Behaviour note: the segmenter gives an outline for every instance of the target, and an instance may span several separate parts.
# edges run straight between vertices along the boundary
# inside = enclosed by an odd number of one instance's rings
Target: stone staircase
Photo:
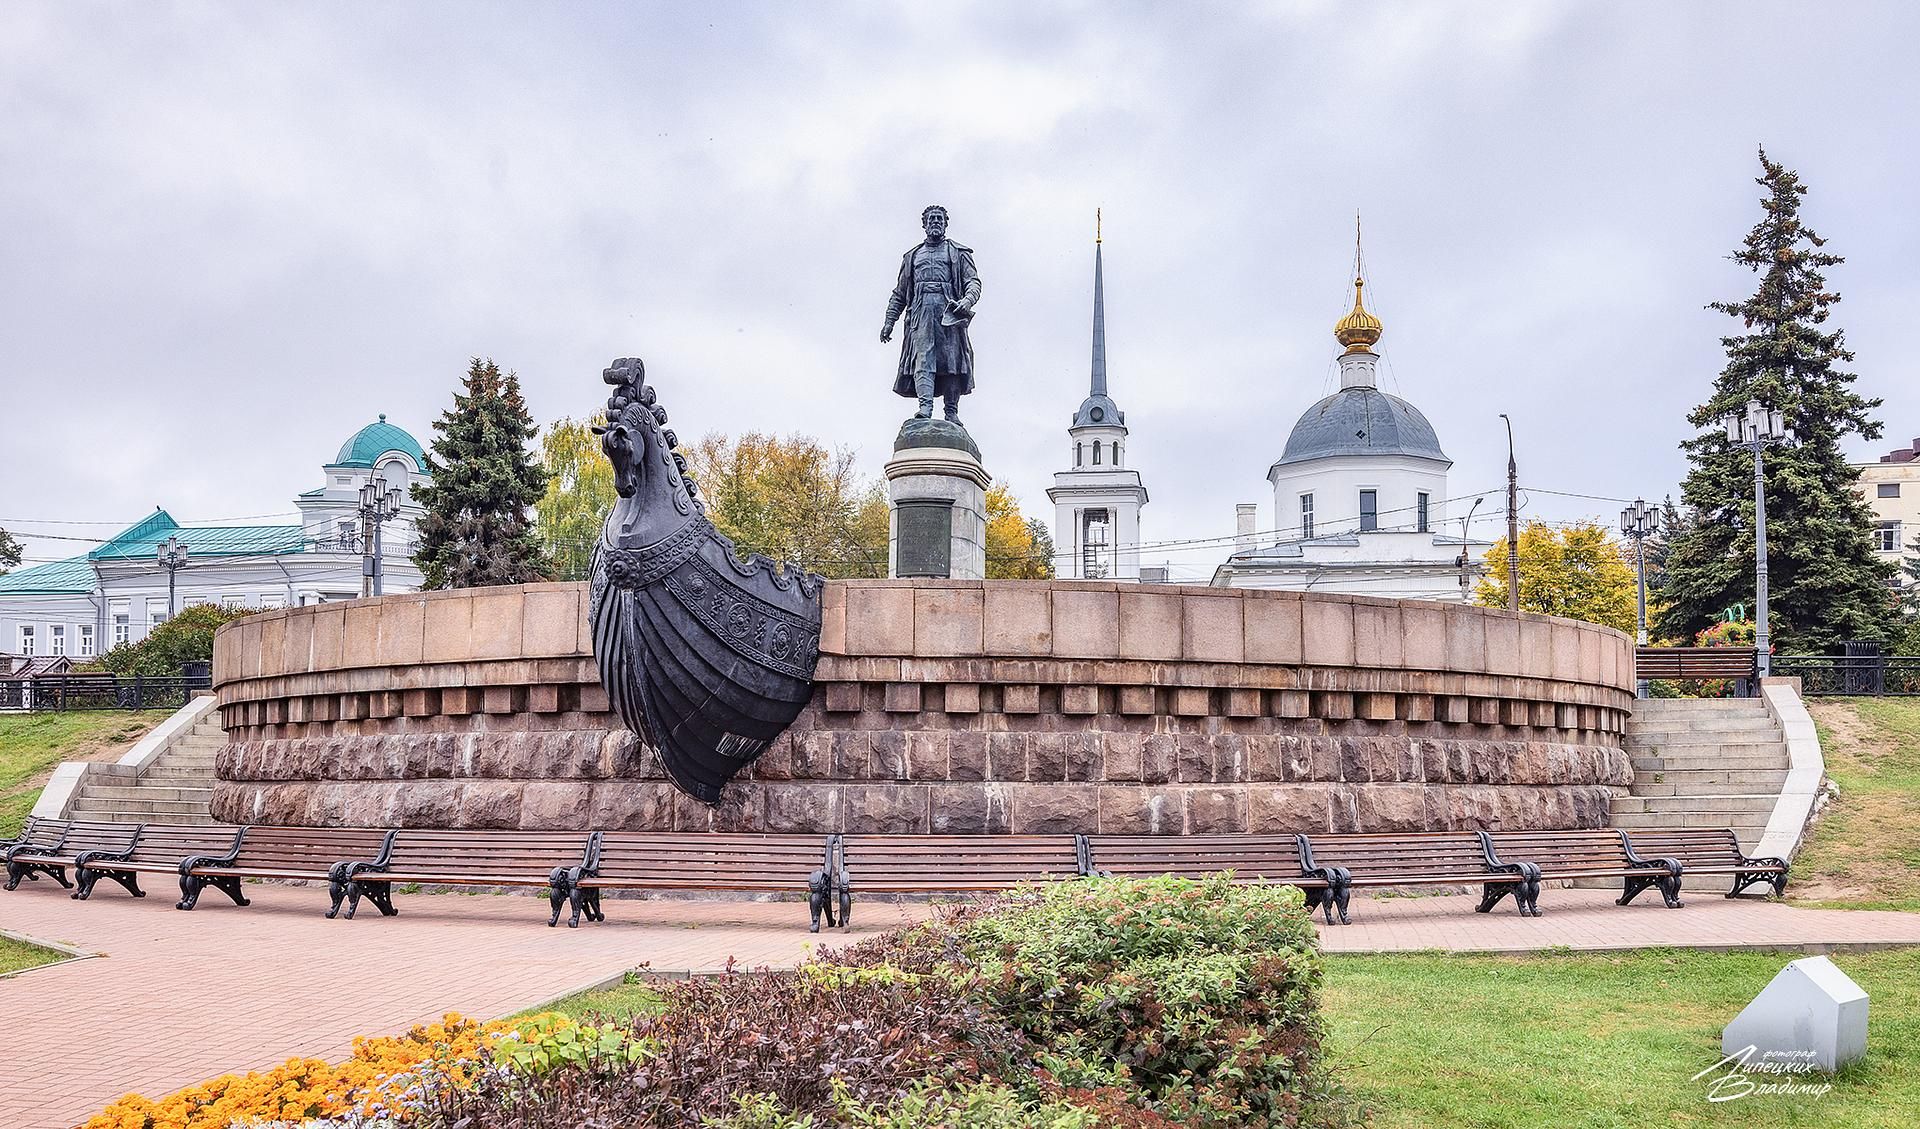
[[[214,779],[214,756],[226,740],[215,709],[196,717],[192,726],[138,770],[137,775],[88,774],[79,785],[72,802],[71,818],[77,819],[166,824],[203,824],[213,822],[209,807]]]
[[[1631,833],[1635,828],[1732,827],[1746,853],[1755,851],[1788,776],[1789,758],[1783,731],[1761,699],[1655,699],[1638,701],[1624,741],[1636,775],[1629,793],[1613,800],[1612,824]]]

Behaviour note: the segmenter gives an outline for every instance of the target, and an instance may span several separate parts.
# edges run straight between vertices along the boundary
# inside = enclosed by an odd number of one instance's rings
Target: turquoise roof
[[[89,558],[82,556],[60,561],[37,565],[0,575],[0,595],[57,594],[86,594],[93,591],[96,582]]]
[[[359,430],[342,445],[334,462],[328,465],[367,468],[372,468],[381,456],[391,451],[397,451],[410,456],[418,467],[425,469],[425,453],[415,438],[403,429],[386,422],[386,416],[382,413],[377,421]]]
[[[298,525],[206,526],[181,527],[164,509],[156,509],[151,515],[127,529],[88,554],[91,560],[154,559],[159,545],[172,536],[177,536],[188,551],[189,558],[294,553],[303,550],[305,530]]]

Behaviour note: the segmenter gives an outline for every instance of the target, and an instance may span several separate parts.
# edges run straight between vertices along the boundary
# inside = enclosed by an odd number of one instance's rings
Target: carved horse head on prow
[[[677,450],[677,437],[666,427],[667,411],[657,404],[655,390],[645,382],[644,362],[636,358],[622,358],[604,371],[602,379],[614,389],[608,400],[604,424],[594,428],[613,467],[615,486],[619,499],[608,519],[608,539],[636,547],[656,543],[694,521],[700,514],[696,488],[687,474],[685,458]]]

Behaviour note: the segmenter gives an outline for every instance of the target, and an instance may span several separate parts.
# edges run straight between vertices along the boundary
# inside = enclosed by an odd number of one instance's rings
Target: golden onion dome
[[[1346,353],[1367,352],[1380,339],[1384,327],[1380,320],[1365,309],[1362,302],[1363,280],[1355,277],[1355,298],[1353,308],[1335,324],[1334,330],[1337,341],[1346,347]]]

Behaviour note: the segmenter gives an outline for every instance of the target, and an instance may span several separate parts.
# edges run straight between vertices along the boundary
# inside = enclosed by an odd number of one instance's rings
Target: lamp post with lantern
[[[1660,515],[1657,508],[1648,506],[1643,499],[1637,498],[1633,503],[1621,511],[1620,525],[1623,535],[1633,538],[1636,548],[1637,602],[1637,645],[1643,647],[1648,644],[1644,540],[1658,529]],[[1650,696],[1649,680],[1642,678],[1637,681],[1637,697],[1644,699]]]
[[[358,512],[363,524],[363,576],[362,597],[383,595],[383,560],[381,526],[398,515],[402,492],[398,487],[386,487],[383,481],[376,478],[361,486]]]
[[[177,614],[176,601],[176,572],[187,565],[189,558],[188,546],[175,535],[170,535],[167,540],[157,546],[157,560],[159,565],[167,571],[168,579],[168,619],[173,618]]]
[[[1763,452],[1766,445],[1787,442],[1789,438],[1780,409],[1766,407],[1756,400],[1749,400],[1743,411],[1731,413],[1725,419],[1726,434],[1732,444],[1750,448],[1754,458],[1756,609],[1755,636],[1758,675],[1763,678],[1770,674],[1769,608]]]

